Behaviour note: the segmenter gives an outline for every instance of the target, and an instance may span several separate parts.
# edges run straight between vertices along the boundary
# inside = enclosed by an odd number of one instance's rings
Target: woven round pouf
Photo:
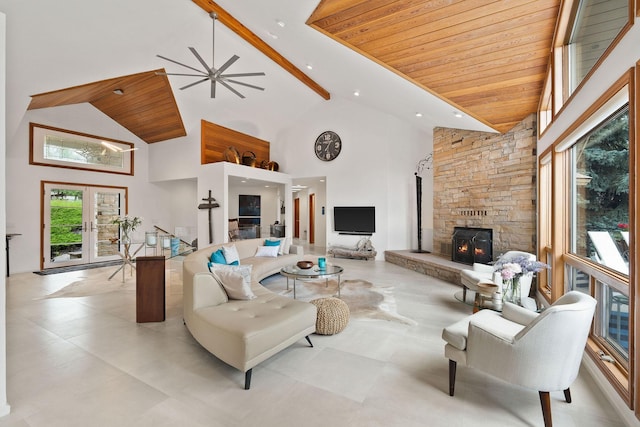
[[[331,297],[329,298],[321,298],[309,301],[317,307],[316,333],[323,335],[331,335],[336,334],[344,330],[348,323],[350,315],[349,309],[346,303],[338,298]]]

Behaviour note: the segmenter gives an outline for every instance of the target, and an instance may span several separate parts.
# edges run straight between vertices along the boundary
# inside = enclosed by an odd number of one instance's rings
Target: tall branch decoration
[[[417,163],[415,175],[416,179],[416,188],[417,210],[417,226],[418,248],[412,252],[421,253],[428,253],[430,252],[422,249],[422,217],[421,219],[422,211],[422,174],[424,170],[429,170],[432,168],[433,158],[433,153],[430,153]]]

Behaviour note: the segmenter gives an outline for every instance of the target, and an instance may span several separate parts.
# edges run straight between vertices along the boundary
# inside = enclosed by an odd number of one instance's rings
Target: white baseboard
[[[0,405],[0,417],[5,417],[3,416],[9,415],[11,409],[9,404],[7,403],[2,404],[4,405]]]

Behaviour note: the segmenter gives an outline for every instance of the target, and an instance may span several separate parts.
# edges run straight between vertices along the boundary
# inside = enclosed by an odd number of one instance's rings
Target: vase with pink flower
[[[503,295],[503,301],[521,305],[522,296],[521,281],[524,276],[533,276],[533,274],[545,268],[548,268],[548,265],[526,256],[518,256],[505,259],[501,257],[494,265],[494,271],[499,272],[503,283],[502,289]],[[528,295],[523,296],[528,297]]]

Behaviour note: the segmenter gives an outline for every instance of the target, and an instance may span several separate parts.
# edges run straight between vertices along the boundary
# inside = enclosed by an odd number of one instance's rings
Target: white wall
[[[11,240],[11,272],[35,271],[40,268],[41,190],[41,181],[48,181],[94,185],[102,185],[127,187],[129,197],[128,214],[143,217],[143,223],[139,231],[152,230],[154,224],[161,225],[171,231],[175,225],[173,221],[173,193],[148,182],[147,144],[140,140],[89,104],[79,104],[66,106],[36,110],[25,111],[15,131],[7,136],[6,162],[7,184],[6,202],[8,207],[6,221],[7,232],[23,234]],[[135,175],[131,176],[35,165],[29,165],[29,122],[33,122],[134,143],[138,150],[134,152],[135,160]]]
[[[376,207],[376,232],[372,237],[372,242],[378,253],[378,259],[384,259],[384,249],[409,249],[415,234],[415,171],[417,162],[432,150],[432,136],[411,127],[407,122],[344,99],[337,98],[320,105],[279,134],[277,144],[272,145],[272,157],[279,159],[280,169],[296,178],[326,176],[326,244],[356,245],[359,236],[342,236],[332,231],[333,223],[332,212],[335,205],[372,205]],[[316,158],[313,147],[316,137],[325,130],[332,130],[338,133],[344,143],[339,157],[329,163]],[[307,203],[301,197],[301,207]]]
[[[7,401],[6,384],[6,278],[6,255],[3,250],[0,259],[0,351],[0,417],[6,415],[11,411]],[[0,88],[3,88],[0,92],[0,186],[6,189],[5,168],[6,124],[6,101],[5,97],[6,77],[6,47],[5,43],[6,37],[6,17],[4,13],[0,12]],[[6,220],[6,190],[0,196],[0,234],[5,236],[6,232],[5,218]]]
[[[197,207],[202,201],[198,201],[197,194],[197,180],[194,178],[153,183],[160,193],[159,202],[162,204],[153,212],[149,218],[149,224],[156,225],[190,243],[193,239],[197,238]],[[163,224],[163,219],[168,222]],[[162,216],[157,214],[162,212]]]

